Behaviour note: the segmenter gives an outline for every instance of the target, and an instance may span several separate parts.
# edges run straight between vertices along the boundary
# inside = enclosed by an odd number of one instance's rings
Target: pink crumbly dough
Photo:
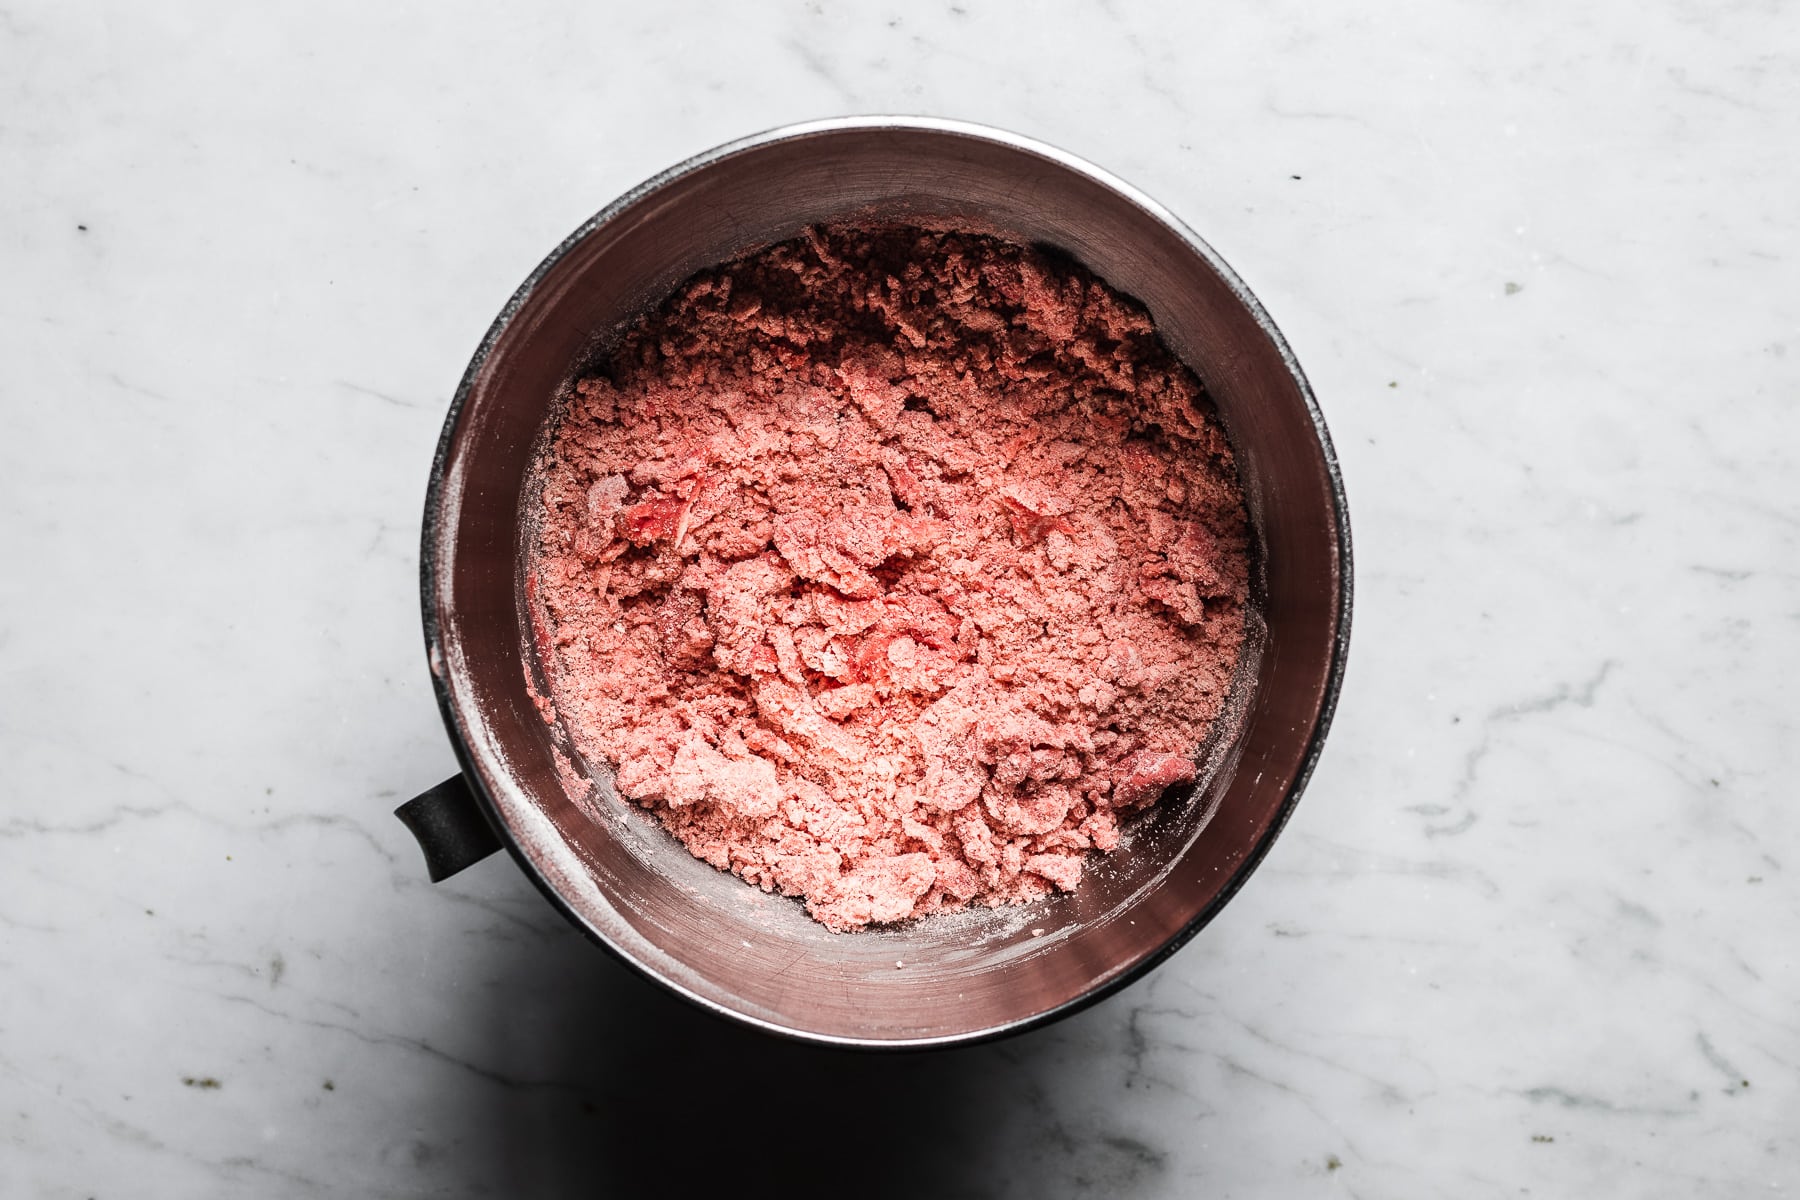
[[[837,931],[981,904],[1019,903],[1078,886],[1088,853],[1118,846],[1121,819],[1196,775],[1192,756],[1221,710],[1242,644],[1248,568],[1246,523],[1230,449],[1199,383],[1159,342],[1145,313],[1075,265],[991,237],[885,226],[826,228],[699,275],[628,335],[603,369],[572,386],[541,462],[541,524],[526,576],[535,639],[550,687],[543,715],[561,719],[582,756],[613,765],[621,796],[650,810],[698,857],[767,890],[803,898],[811,916]]]

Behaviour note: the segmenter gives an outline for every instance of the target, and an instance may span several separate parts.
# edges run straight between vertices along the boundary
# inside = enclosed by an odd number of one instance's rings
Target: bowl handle
[[[456,874],[500,849],[501,844],[463,775],[458,774],[395,809],[395,814],[416,838],[424,854],[430,880],[435,883]]]

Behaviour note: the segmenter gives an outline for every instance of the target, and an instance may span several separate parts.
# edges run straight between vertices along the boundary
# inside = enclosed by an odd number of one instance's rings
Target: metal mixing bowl
[[[978,126],[936,120],[859,117],[791,126],[727,145],[676,166],[602,210],[550,254],[505,306],[476,353],[453,400],[430,477],[422,549],[424,631],[437,693],[464,775],[402,807],[439,878],[501,843],[569,920],[637,970],[699,1005],[756,1027],[810,1041],[866,1047],[949,1045],[1024,1029],[1072,1012],[1144,973],[1196,933],[1246,881],[1290,813],[1321,749],[1345,663],[1351,594],[1350,543],[1342,484],[1319,409],[1286,343],[1258,303],[1216,254],[1161,207],[1102,171],[1046,145]],[[588,773],[534,707],[526,686],[532,663],[521,592],[528,474],[548,415],[570,378],[693,272],[845,217],[944,221],[1058,248],[1148,307],[1164,340],[1205,381],[1236,449],[1258,561],[1253,598],[1263,634],[1238,682],[1236,716],[1204,754],[1200,782],[1172,795],[1132,828],[1130,846],[1094,863],[1077,892],[1027,906],[941,916],[850,934],[832,934],[808,918],[796,901],[763,893],[695,859],[646,813],[617,800],[605,770]]]

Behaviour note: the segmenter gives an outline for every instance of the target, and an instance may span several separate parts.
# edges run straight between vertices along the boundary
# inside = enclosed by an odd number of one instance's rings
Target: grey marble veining
[[[798,1194],[993,1196],[1741,1196],[1800,1192],[1800,827],[1794,785],[1800,664],[1800,25],[1786,5],[1040,5],[961,0],[948,6],[557,5],[502,15],[468,6],[6,5],[0,24],[0,1084],[0,1196],[634,1195],[776,1177]],[[419,652],[415,545],[425,474],[447,398],[489,319],[540,256],[596,207],[687,153],[784,120],[883,109],[985,120],[1084,154],[1166,202],[1232,261],[1280,322],[1321,396],[1345,465],[1358,546],[1358,599],[1350,676],[1321,769],[1269,861],[1213,927],[1140,985],[1045,1032],[953,1054],[867,1059],[773,1044],[687,1011],[584,946],[503,859],[433,889],[390,807],[453,770]]]

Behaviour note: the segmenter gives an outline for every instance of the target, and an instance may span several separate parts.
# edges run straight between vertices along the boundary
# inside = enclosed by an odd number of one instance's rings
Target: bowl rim
[[[689,157],[632,187],[583,222],[542,259],[510,297],[483,336],[452,397],[433,457],[421,533],[420,582],[425,646],[434,690],[457,761],[480,809],[515,862],[564,918],[633,972],[711,1014],[759,1031],[814,1045],[863,1050],[922,1050],[979,1044],[1046,1026],[1119,992],[1167,960],[1212,921],[1260,865],[1289,820],[1317,764],[1336,709],[1347,663],[1354,586],[1348,504],[1338,458],[1314,393],[1289,344],[1257,298],[1215,250],[1167,208],[1127,182],[1084,159],[1039,140],[975,122],[936,117],[874,114],[820,119],[782,125],[729,141]],[[639,201],[677,180],[740,153],[819,134],[885,130],[932,133],[993,143],[1041,158],[1114,192],[1169,229],[1217,274],[1270,340],[1298,388],[1321,453],[1337,530],[1336,598],[1332,646],[1318,712],[1297,770],[1270,824],[1220,891],[1160,947],[1110,978],[1053,1007],[1014,1021],[961,1033],[897,1039],[832,1035],[766,1020],[705,997],[636,959],[573,909],[534,862],[489,792],[470,748],[473,741],[450,689],[448,663],[436,606],[439,578],[437,555],[447,482],[447,465],[469,395],[496,345],[539,285],[575,246]]]

